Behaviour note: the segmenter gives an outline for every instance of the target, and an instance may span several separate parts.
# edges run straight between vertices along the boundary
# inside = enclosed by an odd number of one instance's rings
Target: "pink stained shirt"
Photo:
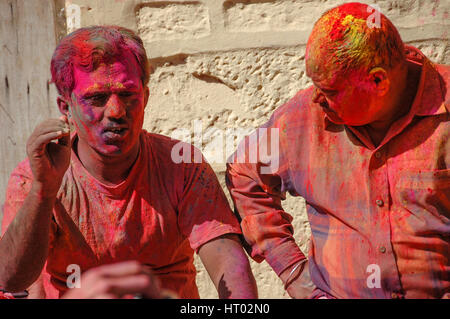
[[[262,126],[270,134],[268,140],[277,135],[270,130],[275,129],[279,136],[279,155],[271,173],[261,173],[261,168],[271,167],[260,160],[256,163],[250,161],[250,150],[263,147],[264,139],[254,144],[256,133],[246,138],[231,157],[227,170],[227,184],[241,219],[241,226],[252,257],[258,261],[266,260],[278,274],[305,257],[296,245],[293,237],[292,216],[283,210],[281,203],[287,193],[305,198],[308,218],[312,233],[309,254],[310,275],[317,288],[312,297],[326,296],[340,298],[440,298],[450,290],[450,145],[449,141],[450,67],[432,64],[418,49],[406,46],[408,62],[422,68],[418,90],[409,113],[395,122],[379,146],[375,147],[367,133],[361,128],[332,124],[319,105],[311,101],[315,88],[310,87],[297,93],[291,100],[277,109],[269,121]]]
[[[231,210],[215,174],[208,163],[203,159],[202,163],[184,163],[176,164],[171,158],[172,147],[179,142],[160,135],[148,133],[143,130],[140,137],[140,154],[126,180],[115,186],[108,186],[99,182],[89,174],[73,151],[69,168],[64,176],[53,211],[52,230],[50,237],[50,251],[42,278],[47,298],[57,298],[68,289],[65,281],[74,270],[66,268],[72,264],[79,265],[82,272],[99,265],[128,260],[136,260],[150,267],[162,282],[162,287],[174,291],[182,298],[200,298],[195,281],[196,270],[193,264],[193,254],[200,246],[213,239],[228,233],[241,233],[239,225]],[[28,160],[24,160],[12,173],[8,184],[2,228],[3,234],[22,205],[31,187],[32,176]]]

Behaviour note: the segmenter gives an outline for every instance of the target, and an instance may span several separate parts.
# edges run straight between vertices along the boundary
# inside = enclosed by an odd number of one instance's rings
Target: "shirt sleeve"
[[[184,164],[184,184],[183,191],[178,206],[178,223],[181,231],[189,240],[191,248],[197,252],[200,246],[213,239],[228,233],[242,234],[238,221],[231,210],[228,201],[220,184],[213,170],[203,157],[200,163],[188,163]]]
[[[285,191],[288,174],[287,162],[283,158],[281,152],[280,133],[277,127],[266,125],[248,136],[240,143],[236,151],[228,160],[226,176],[226,182],[235,206],[235,209],[241,220],[241,228],[245,239],[248,245],[246,249],[254,260],[258,262],[266,260],[276,273],[278,275],[295,263],[306,258],[297,245],[293,237],[292,216],[283,210],[281,203],[285,198]]]

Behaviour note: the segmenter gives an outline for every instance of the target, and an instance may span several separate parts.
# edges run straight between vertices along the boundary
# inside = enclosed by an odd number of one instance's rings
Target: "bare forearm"
[[[234,263],[227,266],[219,280],[216,286],[220,299],[257,299],[258,297],[256,281],[255,280],[247,260],[247,261],[238,265]]]
[[[42,187],[34,184],[31,190],[17,214],[0,241],[0,258],[2,262],[2,267],[0,267],[0,286],[11,292],[23,290],[32,284],[39,276],[45,263],[48,254],[50,225],[52,210],[55,201],[56,195],[48,196],[44,196]]]
[[[228,234],[207,243],[199,249],[199,255],[215,286],[221,299],[232,298],[236,299],[241,298],[254,299],[258,297],[257,292],[257,287],[256,282],[252,273],[249,261],[240,243],[238,236],[234,234]]]

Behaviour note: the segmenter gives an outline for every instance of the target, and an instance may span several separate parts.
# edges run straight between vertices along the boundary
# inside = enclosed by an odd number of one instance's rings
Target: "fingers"
[[[120,298],[125,295],[134,294],[143,294],[147,292],[154,286],[152,281],[153,279],[146,275],[140,274],[141,275],[136,275],[120,277],[108,278],[104,278],[102,282],[98,282],[94,291],[97,291],[96,297],[104,295],[112,295],[116,298]]]
[[[49,119],[43,122],[37,126],[32,134],[29,139],[27,145],[27,150],[29,155],[39,155],[43,154],[46,145],[52,141],[56,139],[60,140],[59,144],[65,145],[69,145],[70,141],[70,128],[67,122],[67,118],[63,116],[58,119]]]
[[[131,261],[101,266],[87,271],[81,279],[81,290],[85,289],[85,293],[83,298],[100,298],[104,299],[117,298],[121,298],[126,295],[135,294],[139,294],[149,298],[160,298],[161,294],[160,283],[158,279],[152,274],[149,268],[134,261]]]
[[[104,265],[86,272],[86,275],[94,273],[95,276],[104,277],[118,277],[130,275],[134,275],[142,273],[143,267],[142,265],[135,261],[128,261],[124,262],[116,263],[114,264]]]
[[[61,138],[59,138],[58,143],[59,144],[65,146],[70,146],[70,125],[68,119],[66,115],[64,115],[59,118],[64,124],[63,133],[67,133],[68,134],[63,134]]]
[[[33,154],[31,155],[42,155],[44,152],[46,145],[50,143],[52,140],[64,138],[70,138],[69,133],[70,132],[58,131],[53,131],[55,132],[51,132],[41,135],[34,140],[32,145],[30,145],[31,151]]]
[[[39,124],[34,131],[32,135],[36,135],[37,136],[45,134],[50,132],[61,131],[70,131],[70,129],[69,125],[65,116],[63,116],[58,119],[49,119]]]

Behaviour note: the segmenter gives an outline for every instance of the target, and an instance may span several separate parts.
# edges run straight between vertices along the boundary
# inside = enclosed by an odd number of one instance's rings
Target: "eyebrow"
[[[121,83],[121,84],[117,86],[113,86],[112,88],[107,85],[100,85],[95,88],[89,88],[84,91],[82,95],[87,96],[96,94],[101,93],[108,93],[112,91],[114,92],[129,91],[138,91],[139,87],[134,84],[135,83],[129,82],[127,83]]]
[[[338,90],[335,88],[323,87],[319,87],[320,90],[326,92],[334,92]]]
[[[337,88],[334,88],[326,86],[321,86],[317,84],[317,83],[313,81],[314,86],[322,91],[331,92],[333,92],[337,91]]]

